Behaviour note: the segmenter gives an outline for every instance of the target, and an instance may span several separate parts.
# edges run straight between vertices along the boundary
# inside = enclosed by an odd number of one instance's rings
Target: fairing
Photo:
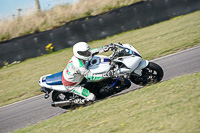
[[[87,68],[93,73],[97,74],[104,73],[109,71],[111,66],[110,65],[110,60],[107,56],[99,55],[98,56],[94,56],[87,64]]]

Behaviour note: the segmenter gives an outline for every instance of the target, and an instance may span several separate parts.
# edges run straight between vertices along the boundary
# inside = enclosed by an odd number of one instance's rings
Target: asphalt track
[[[45,95],[41,95],[31,98],[12,104],[6,106],[0,107],[0,133],[4,133],[28,126],[36,123],[53,117],[62,113],[66,112],[67,111],[59,108],[57,108],[51,107],[50,102],[51,104],[51,98],[47,99],[42,98]],[[164,75],[163,81],[179,76],[192,73],[200,72],[200,46],[193,48],[189,49],[173,54],[153,60],[151,61],[157,63],[163,68],[165,74]],[[133,84],[130,88],[120,93],[120,94],[128,92],[136,89],[141,87],[134,85]],[[38,91],[40,91],[39,88],[40,88],[38,85]]]

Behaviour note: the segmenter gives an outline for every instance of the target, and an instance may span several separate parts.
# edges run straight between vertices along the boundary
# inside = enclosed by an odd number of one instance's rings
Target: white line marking
[[[196,46],[198,47],[193,47],[179,52],[168,55],[158,58],[152,60],[150,61],[155,61],[163,59],[169,57],[179,54],[186,52],[191,50],[200,48],[200,46]],[[27,101],[41,96],[42,95],[43,95],[45,94],[41,94],[41,95],[39,95],[26,99],[20,101],[10,104],[0,107],[0,109],[11,106],[16,104],[20,104],[19,103]]]
[[[168,55],[158,58],[152,60],[150,61],[155,61],[163,59],[169,57],[183,53],[189,51],[196,49],[199,49],[200,47],[200,46],[196,46],[198,47],[193,47],[179,52]]]

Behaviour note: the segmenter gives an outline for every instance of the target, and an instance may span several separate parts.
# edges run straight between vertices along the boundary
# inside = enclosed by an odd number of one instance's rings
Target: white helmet
[[[90,48],[90,47],[87,43],[83,42],[79,42],[77,43],[73,46],[73,50],[74,56],[78,58],[78,59],[87,60],[87,61],[91,59],[92,57],[92,55],[90,51],[89,52]]]

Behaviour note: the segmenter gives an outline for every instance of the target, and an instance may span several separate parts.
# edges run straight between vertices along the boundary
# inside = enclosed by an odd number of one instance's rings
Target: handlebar
[[[111,60],[113,60],[115,56],[121,52],[123,51],[120,50],[119,52],[118,48],[119,48],[123,49],[124,55],[128,56],[126,55],[131,56],[132,55],[141,57],[141,55],[137,52],[127,47],[123,47],[125,46],[120,43],[111,43],[114,45],[112,51],[114,51],[112,55],[110,57]]]
[[[110,57],[111,60],[115,59],[114,58],[117,54],[118,47],[119,48],[126,49],[128,48],[123,47],[123,46],[120,42],[118,43],[110,43],[114,45],[112,52],[113,51],[114,51],[112,55]]]

